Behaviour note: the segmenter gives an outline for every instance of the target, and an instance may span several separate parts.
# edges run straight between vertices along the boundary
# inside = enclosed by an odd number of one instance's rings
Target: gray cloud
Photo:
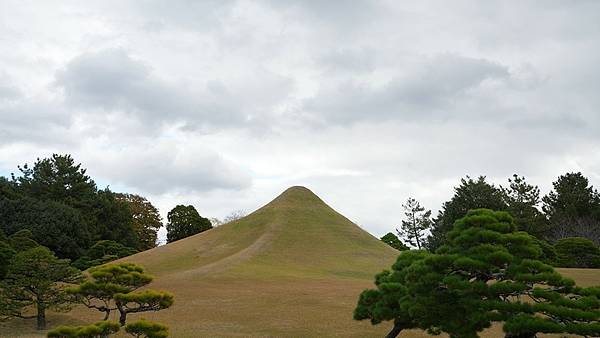
[[[582,170],[599,186],[600,67],[599,1],[514,2],[461,0],[448,4],[437,1],[402,2],[360,1],[145,1],[106,1],[98,2],[62,2],[49,4],[8,1],[0,12],[0,69],[11,77],[0,76],[0,156],[3,169],[53,152],[72,153],[102,182],[148,195],[164,211],[180,202],[201,204],[203,209],[222,217],[232,209],[254,209],[291,184],[307,184],[336,207],[377,234],[385,233],[400,219],[397,210],[403,199],[412,195],[434,210],[448,197],[461,176],[486,174],[499,184],[516,171],[547,190],[552,179],[568,170]]]
[[[81,155],[100,177],[110,177],[111,182],[155,195],[159,195],[167,193],[190,193],[210,191],[215,189],[240,190],[250,187],[252,182],[251,177],[234,163],[211,151],[200,146],[182,146],[170,141],[146,141],[123,146],[117,149],[106,148],[102,153],[101,159],[85,154]],[[90,144],[85,146],[94,148],[98,145]]]
[[[232,90],[224,84],[216,80],[207,81],[194,89],[160,79],[152,73],[152,69],[143,62],[132,57],[122,49],[109,49],[93,53],[85,53],[70,61],[65,68],[57,73],[56,83],[63,88],[67,104],[93,112],[99,109],[111,112],[121,112],[135,116],[146,123],[155,124],[179,124],[188,130],[198,130],[216,126],[223,127],[255,126],[260,123],[263,114],[284,97],[289,87],[288,79],[274,76],[265,72],[257,73],[263,76],[256,85],[249,84]],[[274,97],[272,93],[281,93],[280,97]]]
[[[447,54],[442,54],[431,58],[416,69],[406,69],[398,75],[383,85],[372,85],[368,83],[345,82],[332,88],[327,88],[317,94],[314,98],[308,99],[305,106],[306,110],[324,117],[326,121],[346,123],[367,120],[381,120],[398,119],[402,120],[429,119],[437,120],[452,117],[457,117],[453,108],[459,100],[463,100],[469,96],[469,91],[478,87],[486,80],[506,80],[510,75],[506,66],[486,60]]]

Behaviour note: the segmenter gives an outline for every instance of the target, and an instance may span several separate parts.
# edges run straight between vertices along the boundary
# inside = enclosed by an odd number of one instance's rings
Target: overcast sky
[[[568,171],[581,171],[600,187],[600,1],[315,1],[224,1],[46,1],[0,0],[0,175],[9,175],[17,165],[56,153],[70,153],[102,187],[144,195],[165,214],[177,204],[193,204],[204,217],[222,217],[236,209],[254,210],[291,185],[306,185],[336,209],[378,237],[400,223],[401,205],[410,195],[435,212],[464,175],[486,175],[493,183],[502,184],[515,172],[547,191],[557,176]]]

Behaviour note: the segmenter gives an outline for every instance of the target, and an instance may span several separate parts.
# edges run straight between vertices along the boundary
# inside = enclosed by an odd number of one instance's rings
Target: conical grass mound
[[[257,278],[261,277],[268,278],[279,276],[302,277],[328,277],[335,276],[365,278],[369,279],[377,272],[394,260],[398,252],[383,243],[331,208],[307,188],[296,186],[288,189],[268,204],[251,214],[241,219],[200,234],[128,258],[143,265],[158,275],[185,273],[186,278],[218,275],[249,274]]]
[[[371,327],[368,323],[352,321],[352,313],[360,292],[371,285],[374,274],[391,265],[399,253],[368,233],[334,210],[308,189],[303,187],[291,187],[264,207],[243,218],[197,235],[129,257],[125,259],[142,265],[156,277],[150,288],[166,290],[175,294],[175,305],[156,314],[143,314],[146,319],[168,324],[172,337],[381,337],[388,327]],[[97,313],[80,313],[74,315],[96,319]]]

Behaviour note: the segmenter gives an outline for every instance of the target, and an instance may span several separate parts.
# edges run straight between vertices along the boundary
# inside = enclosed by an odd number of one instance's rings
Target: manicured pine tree
[[[105,338],[112,334],[117,333],[121,327],[119,323],[106,321],[101,321],[96,323],[84,326],[60,326],[46,333],[48,338]]]
[[[383,320],[394,320],[395,324],[389,338],[403,328],[419,327],[433,333],[447,332],[451,337],[462,338],[478,337],[478,333],[495,322],[504,322],[506,337],[534,337],[538,333],[565,333],[587,335],[600,335],[600,288],[577,288],[572,279],[564,278],[551,267],[537,260],[541,253],[541,249],[533,237],[524,232],[519,232],[508,213],[480,209],[471,211],[454,225],[453,230],[448,233],[448,242],[434,254],[413,255],[409,252],[402,253],[391,271],[378,275],[376,281],[377,289],[363,292],[355,312],[355,319],[370,319],[374,324]]]
[[[144,272],[142,267],[133,263],[120,263],[118,264],[109,264],[91,268],[89,272],[89,279],[76,287],[68,289],[68,292],[77,297],[80,302],[88,307],[105,313],[104,321],[108,319],[112,311],[119,311],[119,323],[124,327],[128,314],[150,311],[158,311],[170,307],[174,301],[173,295],[165,291],[146,290],[140,291],[136,290],[151,283],[152,277]]]
[[[137,338],[164,338],[168,337],[168,327],[163,324],[142,320],[127,324],[124,328],[127,333]]]

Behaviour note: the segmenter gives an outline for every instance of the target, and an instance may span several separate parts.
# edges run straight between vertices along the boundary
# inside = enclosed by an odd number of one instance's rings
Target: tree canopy
[[[507,207],[506,211],[512,216],[516,225],[519,230],[525,231],[534,236],[541,239],[546,238],[549,230],[549,223],[546,217],[539,209],[541,203],[539,187],[528,184],[524,178],[515,174],[513,177],[508,179],[509,185],[501,188]]]
[[[39,246],[15,254],[11,260],[5,279],[0,284],[3,301],[0,307],[4,309],[5,316],[10,317],[31,318],[26,315],[26,311],[32,307],[35,309],[38,329],[46,329],[46,319],[45,315],[47,308],[59,311],[68,309],[72,300],[65,291],[67,286],[80,281],[80,274],[78,270],[70,266],[67,259],[58,259],[51,251],[44,247]]]
[[[485,176],[480,176],[475,180],[468,176],[465,178],[461,179],[461,183],[458,187],[454,188],[454,194],[450,201],[445,202],[437,217],[435,218],[431,233],[428,239],[427,247],[430,251],[434,251],[446,242],[446,235],[452,228],[455,221],[465,216],[469,210],[473,209],[484,208],[495,210],[505,210],[507,206],[503,197],[502,190],[487,182]]]
[[[138,239],[134,228],[132,212],[127,202],[117,199],[116,194],[108,189],[98,190],[95,182],[86,174],[86,170],[69,155],[60,155],[54,154],[51,158],[39,159],[31,167],[26,164],[19,168],[20,175],[13,175],[10,181],[4,178],[0,179],[0,227],[8,236],[24,229],[31,231],[34,240],[49,248],[60,258],[78,259],[97,240],[112,240],[129,247],[138,247]]]
[[[390,232],[379,239],[382,241],[395,249],[400,251],[409,250],[409,248],[394,234]]]
[[[549,232],[550,239],[554,241],[561,238],[572,237],[584,237],[594,241],[596,245],[600,245],[600,194],[589,183],[588,179],[580,173],[568,173],[559,177],[553,184],[553,190],[547,195],[543,197],[543,209],[550,221],[551,225]]]
[[[133,263],[121,263],[117,264],[107,264],[89,269],[89,278],[78,286],[66,290],[71,294],[77,297],[78,301],[90,308],[95,309],[105,314],[104,320],[108,319],[111,312],[115,310],[119,312],[119,321],[122,326],[126,325],[127,314],[150,311],[156,311],[170,307],[174,300],[173,295],[164,291],[157,291],[146,289],[142,291],[133,292],[151,283],[153,278],[144,272],[144,268]]]
[[[401,227],[397,231],[400,237],[405,239],[408,244],[420,250],[425,244],[426,235],[425,231],[430,228],[432,224],[431,215],[431,210],[425,210],[415,198],[409,198],[402,206],[405,214],[405,220],[402,220]]]
[[[182,205],[178,205],[170,211],[167,216],[168,220],[167,227],[167,241],[171,242],[185,238],[202,232],[211,229],[212,225],[209,219],[200,216],[196,209],[191,205],[186,206]]]
[[[376,289],[366,290],[361,294],[355,313],[355,319],[370,319],[373,324],[389,320],[394,321],[394,326],[388,337],[395,337],[402,329],[419,328],[435,333],[446,332],[452,337],[478,337],[478,332],[488,327],[494,322],[505,322],[503,327],[507,337],[534,337],[538,333],[565,333],[587,335],[600,335],[600,288],[578,288],[571,279],[564,278],[551,267],[538,260],[542,253],[537,240],[529,234],[519,231],[508,213],[477,208],[458,221],[447,235],[447,243],[439,248],[436,253],[409,251],[401,253],[391,271],[385,271],[376,276]]]
[[[157,208],[150,203],[145,197],[133,194],[117,194],[116,197],[120,200],[126,202],[129,208],[133,218],[133,228],[136,234],[138,241],[138,246],[135,248],[141,251],[156,247],[157,243],[157,233],[162,225],[162,220]]]

